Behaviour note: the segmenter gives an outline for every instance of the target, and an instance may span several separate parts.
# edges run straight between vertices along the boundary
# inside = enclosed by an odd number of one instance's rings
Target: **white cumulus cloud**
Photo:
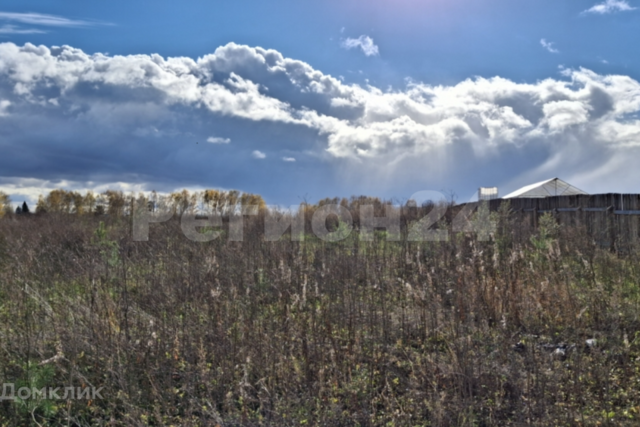
[[[545,49],[551,53],[559,53],[559,50],[553,46],[556,43],[546,41],[546,39],[541,39],[540,42],[541,44]]]
[[[626,0],[606,0],[605,2],[595,5],[589,9],[584,11],[584,13],[607,14],[615,12],[619,12],[630,11],[637,9],[631,6]]]
[[[282,160],[286,162],[296,162],[296,159],[292,157],[283,157],[283,159]]]
[[[113,56],[87,53],[69,46],[51,47],[2,43],[0,47],[0,153],[0,176],[83,182],[167,182],[164,188],[187,187],[204,182],[231,189],[240,181],[248,192],[267,192],[276,187],[304,195],[312,173],[323,196],[332,194],[329,177],[336,176],[334,185],[349,185],[343,190],[353,194],[390,188],[400,192],[404,188],[465,185],[476,188],[486,176],[493,182],[527,183],[557,175],[588,191],[607,190],[605,184],[633,186],[640,178],[634,163],[640,154],[640,82],[628,76],[598,74],[586,69],[564,70],[560,75],[527,84],[499,77],[469,79],[450,85],[434,85],[413,81],[395,90],[345,83],[301,61],[285,57],[278,51],[229,43],[200,58],[166,58],[156,55]],[[291,167],[277,173],[246,162],[249,144],[266,148],[252,152],[253,158],[264,159],[267,151],[287,153],[283,161],[300,157],[319,159],[316,165],[301,171]],[[184,144],[185,139],[213,142],[233,141],[226,150],[218,150],[207,144]],[[592,184],[585,171],[597,169],[599,179]]]
[[[214,144],[229,144],[231,141],[231,139],[229,138],[213,137],[209,137],[208,139],[207,137],[207,142]]]
[[[0,116],[6,115],[8,107],[11,105],[11,102],[6,100],[0,100]]]
[[[348,38],[342,41],[342,47],[346,49],[360,48],[366,56],[375,56],[379,55],[379,49],[370,36],[362,35],[357,38]]]

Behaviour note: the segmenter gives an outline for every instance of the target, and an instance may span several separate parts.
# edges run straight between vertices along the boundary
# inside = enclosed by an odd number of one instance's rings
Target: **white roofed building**
[[[541,198],[557,196],[582,195],[587,195],[589,194],[577,188],[558,178],[554,178],[523,187],[503,197],[504,199],[515,198]]]

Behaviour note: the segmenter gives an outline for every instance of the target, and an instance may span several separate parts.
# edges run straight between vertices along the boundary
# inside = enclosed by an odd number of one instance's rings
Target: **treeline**
[[[276,217],[288,224],[300,224],[305,233],[324,227],[330,232],[336,231],[342,226],[345,232],[351,228],[359,230],[365,220],[364,215],[370,218],[395,218],[397,226],[396,232],[406,235],[412,225],[420,221],[424,224],[425,229],[434,229],[453,223],[462,208],[461,204],[427,202],[420,205],[411,199],[400,205],[389,200],[366,196],[353,196],[349,198],[324,198],[315,203],[302,202],[298,205],[284,207],[276,206],[267,206],[263,198],[259,195],[232,190],[227,191],[211,189],[192,192],[186,190],[165,194],[155,192],[126,194],[121,191],[110,190],[97,194],[90,191],[83,194],[79,192],[56,189],[39,198],[35,211],[36,216],[48,215],[101,216],[106,215],[113,218],[130,217],[134,208],[138,213],[142,209],[151,212],[171,212],[176,219],[186,214],[199,215],[215,214],[222,216],[224,224],[228,227],[229,217],[246,214],[251,216],[249,227],[264,231],[266,218]],[[7,208],[3,210],[5,216],[12,213],[9,196],[3,195],[2,202]],[[318,223],[314,226],[314,218]]]
[[[46,196],[40,196],[35,209],[35,214],[56,213],[83,215],[102,215],[125,216],[130,214],[134,201],[137,206],[146,206],[151,211],[170,209],[177,215],[188,213],[215,213],[225,216],[240,213],[242,207],[256,207],[260,211],[275,211],[281,208],[267,206],[262,196],[233,190],[228,191],[211,189],[193,192],[186,190],[165,194],[154,191],[147,194],[141,193],[132,193],[126,194],[122,191],[110,190],[101,193],[69,191],[62,189],[51,190]],[[386,210],[394,205],[392,201],[366,196],[353,196],[349,198],[323,198],[315,204],[303,202],[296,208],[299,213],[313,214],[315,210],[327,205],[338,206],[347,210],[356,222],[362,206],[372,206],[376,216],[384,216]],[[13,213],[10,197],[0,191],[0,217]],[[422,208],[430,209],[434,203],[427,203],[420,206],[410,199],[404,204],[403,215],[410,214],[413,209],[417,215]]]
[[[181,215],[186,212],[205,212],[226,215],[239,211],[240,207],[249,205],[256,206],[260,209],[266,208],[266,204],[261,196],[235,190],[225,191],[211,189],[198,192],[191,192],[184,190],[167,194],[160,194],[154,191],[149,194],[139,193],[126,194],[122,191],[108,190],[102,193],[96,193],[89,191],[84,194],[76,191],[69,191],[62,189],[55,189],[45,196],[40,196],[35,210],[35,214],[56,213],[82,215],[105,215],[122,216],[129,215],[134,201],[140,206],[146,205],[151,212],[161,208],[170,208],[176,215]],[[10,197],[0,191],[0,217],[13,213]]]

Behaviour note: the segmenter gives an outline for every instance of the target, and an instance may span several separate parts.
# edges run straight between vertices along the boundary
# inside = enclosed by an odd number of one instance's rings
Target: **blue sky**
[[[180,188],[232,188],[263,194],[269,203],[286,204],[332,196],[366,194],[403,200],[419,190],[453,190],[463,202],[480,186],[499,186],[502,195],[522,185],[558,176],[589,192],[637,191],[640,174],[635,166],[640,146],[640,56],[636,47],[640,29],[640,1],[415,0],[235,1],[108,1],[9,1],[0,5],[0,190],[30,201],[52,188],[150,190],[169,191]]]

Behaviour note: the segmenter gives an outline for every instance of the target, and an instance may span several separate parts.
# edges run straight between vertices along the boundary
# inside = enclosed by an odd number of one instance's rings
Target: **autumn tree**
[[[102,193],[98,194],[95,198],[95,204],[94,211],[95,215],[104,215],[107,213],[108,205],[108,199],[106,195],[107,194]]]
[[[95,209],[96,203],[96,198],[95,194],[91,191],[88,191],[83,198],[83,203],[82,201],[83,209],[83,213],[93,213]]]
[[[242,207],[249,206],[253,206],[257,207],[261,212],[266,208],[266,204],[262,197],[259,195],[247,193],[243,193],[240,198],[240,204]]]
[[[42,195],[40,195],[36,206],[36,214],[42,214],[47,212],[47,203],[45,199]]]
[[[169,197],[174,213],[180,216],[187,212],[191,212],[195,211],[197,204],[197,193],[191,194],[188,190],[184,189],[180,192],[171,193]]]
[[[10,214],[11,214],[11,202],[10,197],[6,194],[2,192],[0,192],[0,218],[1,218]]]
[[[67,191],[60,189],[51,190],[45,198],[39,200],[36,210],[38,212],[61,213],[70,213],[73,205],[73,198]]]
[[[201,195],[204,206],[211,212],[223,215],[230,215],[237,212],[239,207],[250,206],[255,206],[261,211],[267,208],[266,204],[263,198],[259,195],[248,193],[242,193],[236,190],[224,191],[212,189],[202,191]]]
[[[110,215],[117,216],[119,217],[124,215],[125,211],[126,199],[122,191],[107,190],[104,194],[107,200],[108,206],[107,213]]]
[[[77,192],[60,189],[56,189],[49,192],[49,194],[45,197],[40,196],[36,206],[36,213],[43,213],[47,212],[52,213],[75,213],[80,215],[86,213],[85,200],[84,196]]]
[[[214,189],[208,189],[203,191],[203,196],[202,194],[204,204],[208,208],[210,212],[216,213],[220,213],[220,210],[222,198],[222,192]]]
[[[238,202],[239,202],[240,192],[236,190],[232,190],[226,193],[226,200],[225,213],[229,215],[235,213],[237,208]]]

